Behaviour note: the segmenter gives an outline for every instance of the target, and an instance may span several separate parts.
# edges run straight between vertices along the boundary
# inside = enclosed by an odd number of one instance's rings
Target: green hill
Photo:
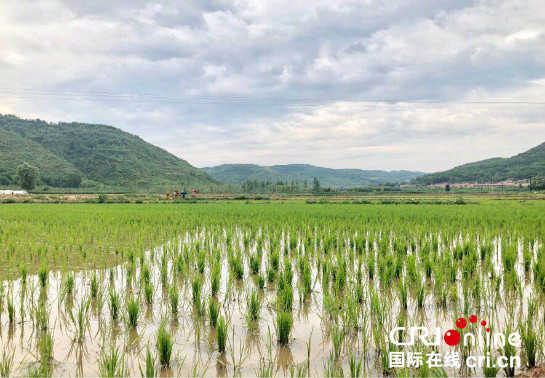
[[[416,178],[413,182],[426,185],[438,183],[453,182],[497,182],[510,179],[518,180],[532,178],[539,176],[545,176],[545,142],[531,149],[510,158],[493,158],[481,161],[465,164],[446,171],[429,174]]]
[[[172,189],[170,187],[207,188],[218,183],[205,173],[179,158],[162,149],[144,141],[139,137],[110,126],[79,123],[50,123],[39,120],[26,120],[10,115],[0,115],[0,185],[12,185],[16,183],[15,172],[18,165],[25,162],[38,167],[40,171],[40,184],[56,187],[74,187],[74,176],[81,177],[84,186],[135,189]]]
[[[392,182],[407,182],[423,173],[419,172],[401,171],[391,171],[391,172],[376,170],[346,169],[336,169],[326,168],[305,164],[294,164],[284,165],[262,166],[250,164],[225,164],[213,167],[206,167],[201,169],[217,180],[226,184],[239,184],[245,181],[272,182],[282,181],[289,182],[304,182],[305,180],[311,185],[314,177],[318,178],[322,186],[327,187],[345,188],[377,185]]]

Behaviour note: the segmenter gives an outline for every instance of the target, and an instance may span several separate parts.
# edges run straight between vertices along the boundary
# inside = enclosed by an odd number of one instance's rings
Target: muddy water
[[[41,288],[38,275],[28,276],[24,286],[20,280],[3,282],[3,309],[0,320],[0,350],[14,353],[14,367],[11,375],[26,375],[39,361],[38,340],[42,331],[36,329],[35,312],[39,303],[45,303],[48,313],[49,332],[53,337],[53,376],[96,376],[100,374],[98,361],[101,352],[116,347],[120,350],[128,375],[140,375],[140,367],[144,370],[144,359],[147,345],[155,352],[155,338],[161,320],[166,319],[175,341],[171,367],[160,371],[160,376],[256,376],[261,365],[272,364],[275,376],[290,376],[296,374],[297,367],[308,366],[311,375],[324,376],[333,347],[331,336],[331,323],[324,308],[322,288],[319,271],[313,267],[313,293],[305,299],[299,297],[297,269],[294,269],[294,325],[289,345],[281,346],[276,342],[275,323],[275,287],[270,283],[261,294],[262,303],[261,316],[258,324],[249,324],[246,318],[246,299],[249,293],[256,288],[256,277],[248,275],[238,282],[229,272],[226,256],[222,254],[222,279],[218,299],[222,305],[221,314],[229,319],[229,340],[226,354],[218,354],[215,329],[208,324],[208,318],[196,314],[192,305],[191,278],[173,274],[173,263],[169,261],[169,282],[162,286],[160,260],[166,249],[191,247],[208,235],[201,231],[191,235],[187,234],[175,243],[145,254],[152,273],[152,281],[155,289],[153,303],[149,305],[144,303],[140,281],[141,267],[138,258],[132,280],[127,279],[127,264],[100,271],[79,271],[74,274],[74,289],[72,294],[66,294],[65,289],[69,272],[50,272],[46,288]],[[387,289],[380,292],[381,300],[391,304],[385,317],[388,331],[403,319],[406,326],[427,326],[432,330],[438,325],[443,331],[454,328],[454,322],[462,309],[437,309],[430,289],[423,309],[417,309],[414,298],[410,298],[408,310],[400,310],[396,292]],[[373,324],[360,318],[360,330],[346,332],[339,362],[348,376],[350,356],[363,360],[364,375],[382,374],[372,333]],[[527,284],[520,297],[508,301],[500,298],[490,280],[484,279],[480,316],[498,330],[505,325],[507,314],[524,312],[532,287],[519,262],[516,271]],[[129,329],[125,321],[125,308],[122,304],[120,320],[112,320],[107,302],[109,286],[126,297],[138,295],[142,299],[137,329]],[[91,300],[83,341],[77,339],[77,328],[69,314],[77,315],[77,309],[83,301],[90,298],[91,276],[99,276],[102,298]],[[168,290],[174,283],[180,290],[179,312],[174,316],[169,308]],[[371,289],[380,290],[380,284],[377,279],[373,281],[364,280],[364,302],[361,306],[367,308]],[[482,374],[481,370],[459,372],[457,368],[445,368],[449,376]],[[209,267],[203,274],[203,298],[209,298]],[[15,322],[9,322],[6,306],[9,297],[15,306]],[[496,239],[495,260],[501,264],[501,242]],[[463,303],[461,281],[459,277],[458,282],[459,303]],[[444,353],[453,349],[442,343],[438,350]],[[482,353],[478,346],[472,353]],[[376,244],[368,247],[378,249]]]

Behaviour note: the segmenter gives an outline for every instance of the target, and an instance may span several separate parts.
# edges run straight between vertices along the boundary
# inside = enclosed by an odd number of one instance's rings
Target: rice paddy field
[[[468,204],[366,204],[274,203],[114,204],[0,204],[0,376],[317,376],[513,376],[543,362],[543,329],[545,322],[545,201],[485,201]],[[393,344],[389,332],[395,328],[397,341],[410,340],[409,326],[453,329],[459,318],[472,319],[460,334],[484,332],[483,320],[490,334],[519,332],[521,341],[517,347],[506,342],[491,346],[472,344],[418,346],[420,352],[456,352],[462,358],[477,354],[520,358],[520,367],[512,367],[428,366],[391,367],[390,352],[415,352],[417,347]]]

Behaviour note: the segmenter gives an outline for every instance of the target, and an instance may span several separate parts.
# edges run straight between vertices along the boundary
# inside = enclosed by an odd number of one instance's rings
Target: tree
[[[446,184],[445,189],[445,191],[449,192],[451,189],[450,188],[450,184]]]
[[[25,162],[17,167],[17,175],[21,187],[26,190],[32,190],[35,188],[39,175],[39,169],[36,167],[29,164]]]
[[[541,176],[539,176],[533,179],[532,178],[529,188],[532,190],[541,190],[545,189],[545,177]]]
[[[320,192],[320,184],[319,180],[315,177],[314,176],[313,183],[313,191],[316,193]]]
[[[82,177],[79,174],[75,173],[68,173],[66,177],[65,182],[66,187],[73,188],[77,188],[81,185],[82,181]]]

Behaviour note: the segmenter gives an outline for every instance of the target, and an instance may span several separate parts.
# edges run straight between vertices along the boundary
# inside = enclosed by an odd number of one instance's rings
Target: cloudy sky
[[[53,121],[78,121],[113,125],[135,134],[199,166],[233,163],[281,164],[306,163],[337,168],[443,170],[462,163],[495,156],[511,156],[545,141],[545,3],[541,0],[437,0],[433,1],[395,0],[340,1],[324,0],[254,0],[240,1],[206,0],[168,1],[122,0],[67,1],[57,0],[1,0],[0,5],[0,112]]]

